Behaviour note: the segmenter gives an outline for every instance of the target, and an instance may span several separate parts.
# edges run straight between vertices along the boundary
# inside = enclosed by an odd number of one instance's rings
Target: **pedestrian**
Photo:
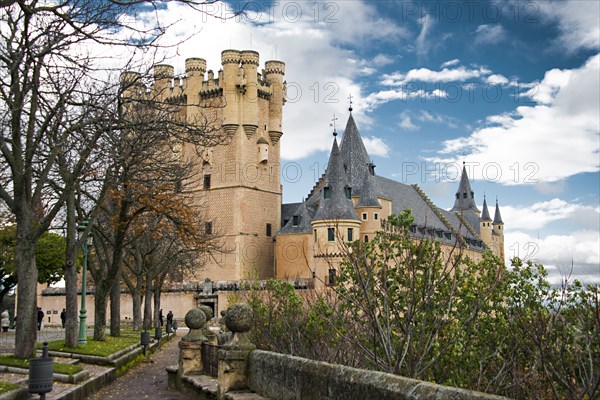
[[[168,327],[170,331],[171,326],[172,328],[173,320],[173,315],[172,311],[169,311],[167,315],[167,327]]]
[[[8,332],[9,326],[9,320],[10,322],[9,314],[8,310],[4,310],[1,315],[1,323],[2,331],[4,332]]]
[[[160,325],[162,328],[164,320],[163,313],[163,312],[161,308],[159,312],[159,317]]]
[[[62,323],[62,327],[63,329],[65,328],[66,318],[66,311],[64,307],[60,315],[60,318]]]
[[[37,327],[38,331],[40,331],[42,326],[42,324],[44,317],[44,313],[40,306],[37,309]]]

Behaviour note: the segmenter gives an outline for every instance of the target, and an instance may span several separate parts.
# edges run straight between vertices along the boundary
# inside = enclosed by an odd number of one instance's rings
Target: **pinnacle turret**
[[[353,117],[350,113],[341,143],[340,151],[343,165],[345,171],[348,176],[350,184],[357,193],[361,190],[365,173],[368,169],[371,162]]]
[[[493,222],[494,225],[502,224],[502,225],[504,224],[502,220],[497,199],[496,200],[495,214]]]
[[[351,188],[345,172],[336,137],[334,140],[320,196],[319,205],[313,220],[358,219],[358,218],[351,199]]]
[[[463,161],[463,169],[460,182],[459,187],[456,193],[456,197],[455,201],[454,206],[450,211],[457,212],[472,211],[478,213],[480,212],[476,205],[474,198],[474,192],[472,191],[467,172]]]
[[[492,220],[490,216],[486,200],[485,195],[484,196],[483,209],[481,217],[482,222],[483,221],[492,221]]]

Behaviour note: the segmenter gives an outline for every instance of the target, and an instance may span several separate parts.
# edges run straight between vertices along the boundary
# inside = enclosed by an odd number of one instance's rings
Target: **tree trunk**
[[[133,330],[140,330],[142,326],[142,297],[140,284],[138,282],[135,289],[132,293],[133,313]],[[138,281],[142,281],[139,278]]]
[[[94,340],[99,341],[106,341],[106,321],[107,299],[110,289],[104,285],[100,284],[95,284],[94,308],[95,312],[94,333]]]
[[[146,282],[145,292],[144,305],[144,319],[143,324],[144,330],[150,329],[152,326],[152,292],[150,284]]]
[[[155,287],[153,291],[154,311],[154,327],[160,327],[160,321],[159,317],[160,309],[160,291],[158,287]]]
[[[15,251],[18,283],[17,294],[17,320],[15,340],[15,356],[21,358],[28,358],[35,355],[35,347],[37,332],[37,298],[36,294],[38,274],[35,261],[35,241],[33,237],[33,232],[32,219],[30,214],[24,212],[20,219],[17,214],[17,243]]]
[[[110,336],[116,337],[120,336],[120,311],[121,291],[120,278],[118,277],[115,281],[111,289],[110,296]]]
[[[78,298],[77,293],[77,273],[76,262],[78,251],[76,236],[75,196],[75,195],[73,191],[70,191],[66,204],[67,210],[67,243],[65,273],[65,307],[66,311],[65,332],[65,346],[75,348],[78,344],[78,307],[77,302]]]

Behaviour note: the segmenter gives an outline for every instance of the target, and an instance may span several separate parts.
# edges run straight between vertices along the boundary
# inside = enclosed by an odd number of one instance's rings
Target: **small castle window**
[[[317,230],[315,229],[313,230],[314,238],[314,242],[317,242],[317,238],[318,238],[317,234]]]
[[[213,231],[213,228],[212,221],[205,223],[205,234],[210,235],[212,235]]]
[[[283,224],[283,226],[287,225],[289,221],[289,219],[284,219]]]
[[[328,285],[332,286],[335,285],[336,281],[336,270],[332,268],[331,267],[328,271]]]
[[[296,215],[294,215],[292,219],[292,226],[296,227],[299,226],[300,217]]]
[[[353,228],[348,228],[347,233],[348,240],[349,242],[353,241]]]
[[[368,218],[368,214],[366,213],[362,213],[362,220],[367,220]]]
[[[471,197],[474,198],[474,192],[473,191],[469,192],[471,193]]]
[[[352,196],[351,189],[350,187],[345,187],[345,191],[346,197],[347,199],[351,199]]]
[[[367,243],[369,242],[369,238],[368,235],[365,235],[364,238],[364,242]]]
[[[205,176],[204,174],[203,184],[203,188],[206,189],[210,189],[211,185],[211,176],[210,174],[206,174]]]
[[[323,191],[324,199],[329,199],[331,196],[331,188],[328,186],[327,186],[323,188]]]
[[[335,228],[327,228],[328,236],[328,241],[330,241],[331,242],[335,240]]]
[[[463,198],[467,198],[467,192],[464,192],[463,194]]]
[[[378,220],[378,213],[374,213],[374,220]]]
[[[267,237],[271,237],[272,235],[272,225],[269,223],[267,223],[266,226],[266,235]]]
[[[460,196],[459,193],[456,193],[456,199],[459,199]]]

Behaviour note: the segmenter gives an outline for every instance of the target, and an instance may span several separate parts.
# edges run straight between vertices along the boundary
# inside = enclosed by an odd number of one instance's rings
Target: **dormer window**
[[[346,198],[349,199],[351,199],[352,195],[352,191],[350,187],[346,186],[345,189]]]
[[[331,187],[327,186],[326,185],[323,189],[323,193],[324,199],[329,199],[331,196]]]
[[[467,196],[467,192],[464,192],[463,194],[463,198],[465,198],[466,200]]]
[[[475,192],[471,191],[471,197],[474,198],[474,193]]]
[[[459,193],[456,193],[456,199],[459,199],[460,196]]]
[[[300,216],[296,215],[294,215],[292,219],[292,226],[295,227],[299,226]]]

